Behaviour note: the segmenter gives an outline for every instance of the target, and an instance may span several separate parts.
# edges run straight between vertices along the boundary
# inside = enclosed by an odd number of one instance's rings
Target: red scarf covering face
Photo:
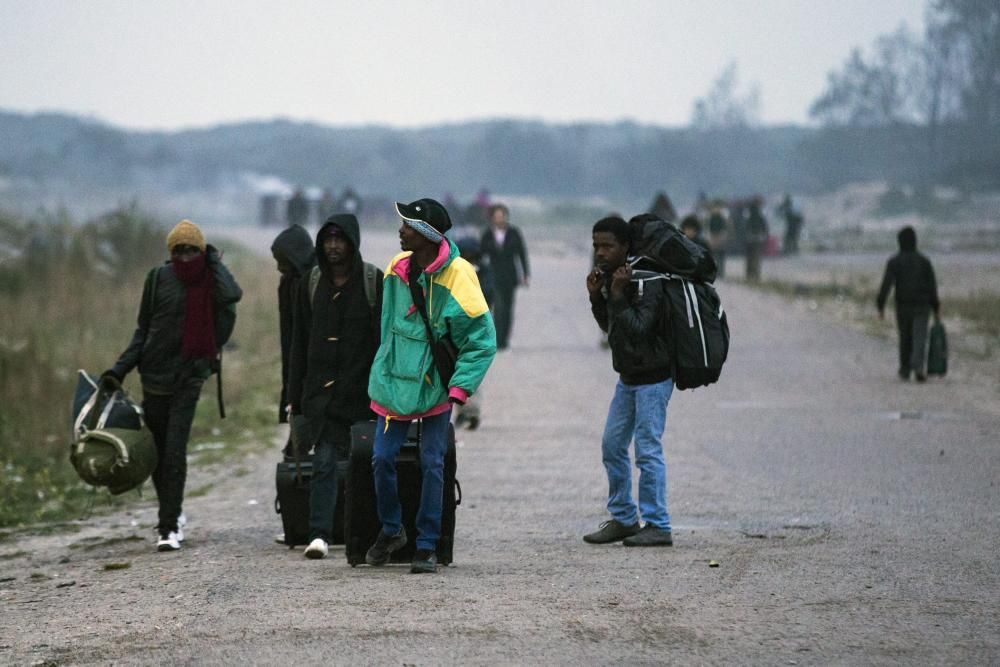
[[[171,267],[175,275],[186,288],[186,302],[182,341],[182,358],[186,360],[200,358],[213,359],[217,353],[215,340],[213,302],[212,295],[214,283],[214,277],[206,262],[206,257],[203,253],[189,261],[171,260]]]

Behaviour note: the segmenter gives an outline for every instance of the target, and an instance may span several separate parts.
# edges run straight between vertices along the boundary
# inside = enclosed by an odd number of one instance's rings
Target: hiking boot
[[[625,538],[622,543],[626,546],[672,546],[672,532],[668,529],[666,530],[647,524],[633,536]]]
[[[328,544],[321,538],[314,538],[304,551],[304,557],[311,559],[322,559],[328,554]]]
[[[392,553],[403,547],[407,542],[405,531],[401,526],[400,531],[397,535],[393,536],[386,535],[384,531],[380,531],[375,543],[371,546],[366,555],[366,563],[373,566],[381,566],[388,562]]]
[[[424,549],[417,549],[411,562],[411,573],[435,573],[437,568],[437,559],[435,551]]]
[[[601,524],[598,531],[586,535],[582,538],[585,542],[593,544],[605,544],[620,541],[626,538],[637,534],[640,529],[639,524],[625,525],[613,519]]]
[[[175,531],[171,531],[165,535],[161,534],[157,542],[157,551],[160,552],[176,551],[182,548],[176,532]]]

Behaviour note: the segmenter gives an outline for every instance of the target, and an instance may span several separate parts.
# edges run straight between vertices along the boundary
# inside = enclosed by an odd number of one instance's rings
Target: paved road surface
[[[676,546],[667,550],[585,545],[579,537],[604,519],[605,482],[598,443],[615,378],[585,303],[585,237],[577,248],[536,242],[533,287],[520,293],[512,350],[499,356],[484,388],[485,406],[481,430],[460,433],[459,474],[466,497],[459,509],[455,565],[431,576],[411,576],[405,567],[349,568],[339,547],[324,561],[310,561],[271,542],[280,525],[272,509],[274,455],[248,458],[246,476],[220,479],[209,494],[188,500],[189,541],[179,554],[154,554],[150,529],[156,515],[148,505],[131,513],[89,520],[80,531],[0,542],[0,664],[174,663],[337,664],[539,663],[714,664],[947,663],[983,664],[1000,662],[1000,503],[1000,410],[995,389],[963,386],[960,362],[953,377],[923,386],[895,381],[893,347],[788,306],[783,299],[724,284],[719,287],[732,322],[733,349],[719,386],[673,395],[665,441]],[[368,257],[388,256],[394,240],[388,235],[365,242]],[[204,483],[214,472],[198,470],[188,488]],[[105,563],[130,562],[130,569],[104,571]]]

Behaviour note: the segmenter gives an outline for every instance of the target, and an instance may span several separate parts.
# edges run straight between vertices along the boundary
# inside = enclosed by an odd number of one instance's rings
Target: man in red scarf
[[[177,551],[184,538],[182,509],[186,472],[187,443],[202,385],[211,374],[218,355],[215,324],[217,312],[241,300],[242,291],[229,271],[222,263],[219,252],[206,242],[201,230],[189,220],[182,220],[168,234],[166,243],[171,259],[164,265],[153,269],[148,275],[142,297],[137,327],[131,341],[114,366],[102,375],[103,383],[119,383],[137,365],[143,389],[144,420],[154,435],[159,461],[152,477],[159,501],[157,551]]]

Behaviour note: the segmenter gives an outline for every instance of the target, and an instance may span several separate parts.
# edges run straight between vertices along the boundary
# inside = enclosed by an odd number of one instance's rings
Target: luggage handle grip
[[[459,481],[456,477],[455,481],[455,485],[457,494],[457,498],[455,504],[457,506],[461,505],[462,497],[462,489]]]

